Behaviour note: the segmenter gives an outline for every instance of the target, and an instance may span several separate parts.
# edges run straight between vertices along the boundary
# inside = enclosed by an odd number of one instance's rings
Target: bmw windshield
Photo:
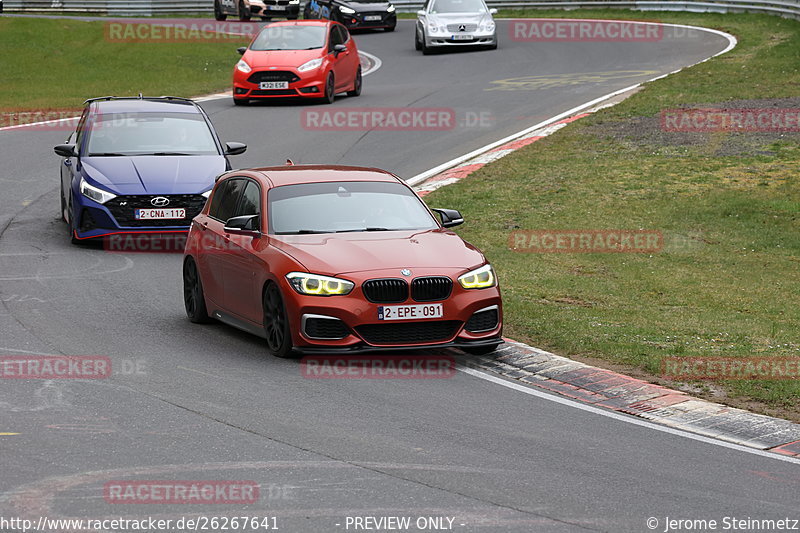
[[[185,113],[102,113],[97,115],[88,133],[87,156],[179,155],[218,155],[219,151],[209,126],[201,115]]]
[[[436,229],[438,225],[422,202],[406,187],[398,183],[376,182],[325,182],[282,186],[271,190],[268,196],[268,206],[270,234],[297,234]]]

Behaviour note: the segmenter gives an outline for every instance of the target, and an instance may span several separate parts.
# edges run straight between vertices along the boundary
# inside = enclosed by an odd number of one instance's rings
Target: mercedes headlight
[[[303,72],[315,69],[322,65],[322,58],[317,58],[309,61],[298,67],[298,71]]]
[[[237,63],[236,68],[240,71],[244,73],[249,73],[253,70],[252,69],[243,59]]]
[[[440,26],[437,22],[436,20],[431,20],[428,22],[428,26],[430,33],[438,33],[440,30]],[[445,31],[444,27],[442,26],[441,28],[443,32]]]
[[[91,185],[82,178],[80,184],[80,191],[82,195],[99,203],[103,204],[116,197],[116,195],[107,191]]]
[[[479,268],[466,273],[460,276],[458,280],[462,287],[466,289],[481,289],[493,287],[496,285],[496,276],[490,264],[487,264]]]
[[[344,6],[340,6],[339,9],[339,10],[341,13],[351,15],[356,13],[356,11],[355,10]]]
[[[296,292],[306,295],[330,296],[339,295],[345,295],[351,292],[354,287],[354,283],[343,279],[301,272],[292,272],[286,275],[286,277],[290,284]]]
[[[489,19],[489,20],[484,21],[481,26],[482,31],[489,32],[493,32],[495,29],[495,23],[493,20]]]

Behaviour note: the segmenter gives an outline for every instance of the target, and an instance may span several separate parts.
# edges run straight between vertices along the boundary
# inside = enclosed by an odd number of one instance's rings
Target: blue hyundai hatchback
[[[106,97],[87,100],[76,129],[64,144],[54,147],[55,153],[63,157],[61,168],[61,213],[68,225],[72,243],[119,234],[187,232],[192,220],[202,209],[218,175],[232,168],[227,156],[241,154],[246,150],[246,144],[231,142],[222,145],[205,111],[192,100],[174,97]]]

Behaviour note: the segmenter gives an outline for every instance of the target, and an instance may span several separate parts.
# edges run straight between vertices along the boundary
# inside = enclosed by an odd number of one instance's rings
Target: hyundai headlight
[[[355,10],[344,6],[340,6],[339,9],[340,12],[344,14],[348,14],[349,15],[354,14],[357,12]]]
[[[290,284],[296,292],[306,295],[328,296],[341,295],[345,295],[351,292],[354,287],[354,283],[343,279],[301,272],[292,272],[286,275],[286,277]]]
[[[213,189],[210,189],[204,192],[200,194],[207,199],[209,198]]]
[[[322,58],[317,58],[309,61],[298,67],[298,71],[303,72],[315,69],[322,65]]]
[[[103,204],[116,197],[116,195],[107,191],[91,185],[82,178],[80,184],[80,191],[82,195],[99,203]]]
[[[387,9],[387,13],[388,11],[390,13],[395,12],[396,9],[395,6],[390,4]]]
[[[459,276],[458,280],[462,287],[466,289],[481,289],[493,287],[497,284],[496,276],[490,264],[487,264],[479,268],[471,271]]]
[[[253,70],[252,69],[243,59],[237,63],[236,68],[240,71],[244,73],[249,73]]]

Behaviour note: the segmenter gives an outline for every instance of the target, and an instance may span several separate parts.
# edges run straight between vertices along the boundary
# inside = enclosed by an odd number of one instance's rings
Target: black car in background
[[[240,21],[248,21],[253,17],[258,17],[265,21],[270,21],[273,17],[286,18],[293,21],[299,17],[299,8],[300,0],[214,0],[214,11],[215,19],[219,21],[225,21],[229,15],[238,17]]]
[[[390,2],[377,0],[308,0],[305,5],[304,12],[304,19],[329,19],[341,23],[351,30],[356,29],[383,29],[387,31],[394,31],[397,23],[395,8]]]

